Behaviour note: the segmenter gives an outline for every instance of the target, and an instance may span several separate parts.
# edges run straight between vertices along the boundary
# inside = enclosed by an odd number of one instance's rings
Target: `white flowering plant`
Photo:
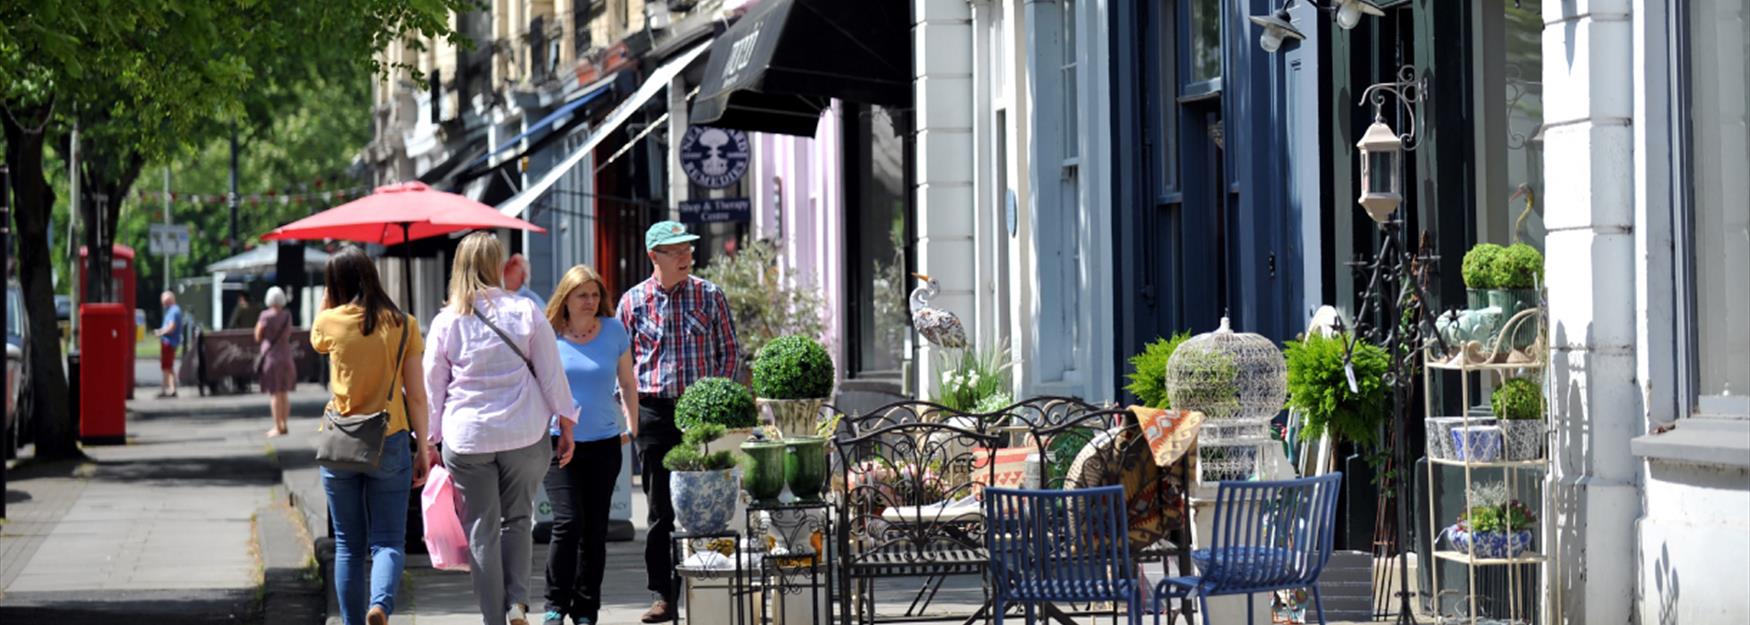
[[[974,413],[989,412],[1004,407],[1009,403],[1010,375],[1011,362],[1007,342],[1005,341],[992,350],[987,351],[970,348],[945,352],[939,361],[940,371],[939,385],[932,401],[958,412]]]

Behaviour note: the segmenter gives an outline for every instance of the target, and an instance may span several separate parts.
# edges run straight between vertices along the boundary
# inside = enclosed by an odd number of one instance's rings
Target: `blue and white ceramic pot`
[[[736,468],[717,471],[677,471],[670,474],[671,501],[675,511],[676,519],[685,530],[694,533],[714,533],[726,531],[731,523],[739,490],[740,481],[736,475]]]
[[[1469,554],[1476,558],[1504,559],[1517,557],[1532,547],[1534,532],[1531,528],[1516,529],[1511,532],[1495,531],[1472,533],[1464,530],[1455,525],[1448,528],[1446,533],[1457,552]]]
[[[1458,427],[1452,429],[1454,459],[1475,462],[1496,462],[1501,459],[1503,442],[1503,430],[1497,425]]]

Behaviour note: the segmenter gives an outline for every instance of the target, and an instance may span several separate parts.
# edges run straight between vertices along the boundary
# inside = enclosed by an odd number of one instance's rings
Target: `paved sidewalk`
[[[13,623],[261,623],[265,564],[261,554],[258,518],[284,500],[277,463],[262,435],[268,424],[265,395],[197,398],[186,392],[182,398],[163,400],[144,398],[129,402],[128,445],[85,447],[89,461],[42,464],[26,461],[8,479],[9,520],[0,533],[0,622]],[[314,388],[299,395],[299,404],[308,408]]]

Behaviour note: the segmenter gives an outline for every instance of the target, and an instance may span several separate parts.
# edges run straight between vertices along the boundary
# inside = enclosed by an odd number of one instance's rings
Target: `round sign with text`
[[[695,184],[709,188],[723,188],[735,185],[747,171],[751,152],[747,133],[739,130],[725,129],[702,126],[691,126],[685,134],[680,147],[680,164],[687,177]]]

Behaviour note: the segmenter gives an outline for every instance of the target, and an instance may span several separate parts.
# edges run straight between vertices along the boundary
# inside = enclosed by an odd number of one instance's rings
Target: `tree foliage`
[[[80,203],[94,252],[93,265],[101,268],[124,201],[148,161],[166,160],[212,138],[237,133],[245,137],[259,137],[297,101],[287,97],[337,66],[381,70],[374,53],[405,35],[457,37],[450,27],[449,12],[471,6],[463,0],[25,0],[0,4],[0,126],[4,126],[6,162],[10,171],[19,244],[20,277],[31,322],[32,393],[39,398],[65,397],[49,279],[50,255],[46,240],[56,196],[45,177],[45,145],[59,145],[76,124],[81,134],[79,178],[88,202]],[[37,457],[50,460],[78,455],[65,401],[33,401],[41,429]]]

